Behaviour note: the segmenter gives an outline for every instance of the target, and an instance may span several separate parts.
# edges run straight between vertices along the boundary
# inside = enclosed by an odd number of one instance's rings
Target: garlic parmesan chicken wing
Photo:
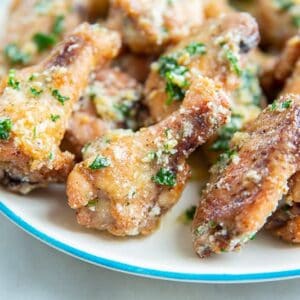
[[[142,87],[136,80],[116,67],[112,68],[107,67],[105,68],[100,68],[91,73],[88,87],[85,90],[78,104],[78,106],[74,111],[64,138],[63,144],[63,148],[75,154],[80,160],[81,156],[81,150],[84,145],[105,134],[109,129],[124,128],[137,129],[137,119],[139,104],[142,94]]]
[[[192,84],[180,109],[159,123],[151,127],[145,128],[135,133],[128,131],[111,131],[105,137],[94,142],[84,150],[84,161],[76,166],[70,174],[67,183],[67,192],[69,204],[72,208],[77,210],[77,222],[85,227],[106,230],[117,236],[149,234],[156,228],[160,219],[178,200],[184,188],[189,175],[189,168],[185,160],[197,146],[204,143],[216,130],[220,126],[225,123],[229,115],[228,97],[212,80],[200,76]]]
[[[183,38],[189,36],[203,21],[203,0],[189,0],[188,3],[184,0],[176,0],[172,1],[168,0],[112,0],[110,10],[108,21],[108,26],[113,29],[121,32],[124,44],[128,46],[134,52],[151,54],[160,52],[169,44],[178,42]]]
[[[279,207],[275,214],[271,216],[266,228],[271,231],[274,235],[279,237],[288,242],[295,243],[300,243],[300,172],[297,172],[289,182],[289,194],[285,197],[283,205]],[[298,35],[289,41],[281,57],[275,72],[276,79],[285,80],[285,86],[282,92],[282,95],[292,93],[300,95],[300,40]]]
[[[268,217],[275,211],[281,198],[288,192],[287,184],[290,177],[300,170],[300,158],[299,154],[300,138],[300,96],[291,94],[277,100],[262,112],[257,119],[250,124],[245,132],[236,134],[233,138],[233,148],[222,156],[202,196],[194,218],[192,229],[194,248],[199,257],[206,257],[213,253],[236,250],[251,239],[263,226],[266,222]]]
[[[84,11],[86,6],[85,1],[71,0],[14,0],[9,13],[3,39],[0,45],[1,52],[0,57],[0,76],[6,74],[7,70],[12,67],[21,67],[35,64],[41,61],[45,56],[49,54],[49,50],[78,25],[85,17]]]
[[[232,13],[207,22],[199,29],[199,33],[184,40],[176,46],[169,49],[157,62],[153,64],[151,72],[146,82],[145,93],[145,104],[149,109],[152,121],[153,123],[163,119],[178,108],[185,94],[189,87],[191,79],[198,74],[212,78],[226,91],[230,93],[237,90],[246,74],[247,70],[244,63],[247,62],[247,53],[258,45],[259,37],[258,28],[255,21],[250,15],[242,13]]]
[[[98,26],[83,24],[76,29],[66,40],[55,49],[50,56],[39,64],[19,71],[10,70],[9,75],[3,79],[0,85],[0,160],[1,182],[14,190],[25,193],[37,186],[44,185],[50,182],[63,182],[73,166],[73,155],[67,152],[61,152],[59,147],[75,104],[78,100],[87,83],[89,73],[98,65],[104,64],[117,54],[120,47],[120,39],[118,34]]]

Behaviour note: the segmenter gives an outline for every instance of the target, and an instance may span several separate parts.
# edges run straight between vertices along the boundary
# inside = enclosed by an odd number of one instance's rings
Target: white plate
[[[300,276],[300,247],[291,246],[271,238],[267,235],[259,234],[256,240],[252,241],[239,253],[221,255],[204,260],[197,258],[192,249],[191,238],[188,226],[184,225],[178,221],[178,217],[185,209],[198,200],[198,188],[196,184],[189,184],[182,198],[176,207],[164,218],[159,230],[147,238],[125,239],[117,239],[96,231],[86,230],[76,224],[74,212],[67,206],[63,187],[55,186],[47,190],[36,191],[26,197],[15,195],[0,189],[0,211],[15,223],[29,233],[49,245],[78,258],[94,264],[121,271],[143,276],[174,280],[206,282],[242,282],[284,279]],[[0,1],[0,14],[4,12],[3,5],[6,1]]]

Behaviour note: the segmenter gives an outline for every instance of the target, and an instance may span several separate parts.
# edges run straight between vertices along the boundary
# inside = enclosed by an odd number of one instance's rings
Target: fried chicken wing
[[[254,19],[249,14],[236,13],[232,13],[205,23],[199,30],[198,34],[184,40],[161,56],[157,63],[152,65],[152,70],[147,80],[145,90],[145,104],[149,109],[152,120],[154,122],[160,121],[178,108],[189,86],[191,79],[197,74],[201,74],[217,81],[219,85],[228,92],[235,92],[241,84],[243,78],[246,74],[244,67],[246,60],[246,54],[257,45],[259,38],[258,28]]]
[[[300,205],[299,207],[300,199],[300,172],[297,172],[289,182],[289,192],[284,200],[284,204],[271,216],[266,228],[271,231],[274,235],[279,237],[288,242],[295,243],[300,243]],[[284,95],[292,93],[300,95],[300,40],[299,35],[289,40],[275,70],[275,78],[280,81],[285,83],[284,90],[280,93]]]
[[[79,107],[74,111],[64,138],[63,145],[63,149],[67,150],[74,154],[81,159],[81,150],[84,145],[105,134],[109,129],[124,128],[137,129],[137,117],[139,104],[142,94],[142,87],[134,78],[116,68],[107,68],[101,68],[91,73],[89,84],[79,102]]]
[[[149,234],[156,228],[160,219],[178,200],[183,190],[189,175],[189,168],[186,162],[187,156],[199,145],[204,143],[215,131],[218,127],[225,123],[229,114],[228,97],[213,81],[207,78],[201,77],[194,81],[186,95],[182,107],[164,120],[157,124],[134,133],[126,131],[112,131],[103,138],[92,143],[84,152],[84,161],[76,166],[70,174],[67,183],[67,194],[71,208],[76,209],[78,223],[89,228],[96,228],[100,230],[106,230],[115,235],[121,236],[128,235]]]
[[[21,67],[35,64],[41,61],[45,56],[49,54],[49,50],[61,40],[81,22],[85,17],[84,10],[86,5],[85,1],[71,0],[55,0],[51,1],[37,0],[25,0],[21,1],[14,1],[11,7],[3,39],[0,46],[1,51],[0,58],[1,72],[0,77],[7,73],[7,70],[12,67]]]
[[[151,54],[161,52],[166,45],[179,42],[182,38],[191,34],[203,21],[203,7],[202,0],[189,0],[188,4],[182,0],[168,1],[170,0],[112,0],[108,22],[109,27],[120,32],[123,38],[124,43],[134,52]]]
[[[266,222],[268,217],[275,211],[281,198],[288,192],[287,184],[290,177],[300,170],[300,158],[299,154],[300,138],[300,99],[299,95],[290,94],[275,102],[263,111],[255,121],[251,122],[245,132],[236,134],[233,138],[233,148],[222,156],[217,169],[208,184],[201,199],[195,215],[192,228],[194,248],[199,257],[206,257],[213,253],[236,250],[251,239],[263,226]]]
[[[50,56],[39,64],[19,71],[10,70],[9,74],[0,84],[0,164],[2,183],[15,190],[25,193],[36,186],[43,185],[49,182],[63,182],[73,165],[73,156],[69,153],[60,151],[59,146],[65,132],[66,126],[75,104],[78,100],[87,83],[89,73],[98,65],[102,65],[116,55],[120,47],[120,39],[118,34],[98,26],[83,24],[76,29],[67,39],[54,50]]]

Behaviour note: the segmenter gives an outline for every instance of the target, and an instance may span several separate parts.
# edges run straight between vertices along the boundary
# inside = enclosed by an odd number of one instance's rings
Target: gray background
[[[141,299],[145,300],[168,299],[176,300],[181,298],[186,300],[193,299],[201,300],[220,299],[257,299],[287,300],[300,299],[300,280],[293,280],[269,283],[234,285],[216,285],[179,283],[140,278],[103,269],[80,261],[59,252],[43,244],[25,233],[0,215],[0,238],[1,242],[0,253],[0,299],[44,300],[53,299],[57,300],[96,299],[115,299],[130,300]]]

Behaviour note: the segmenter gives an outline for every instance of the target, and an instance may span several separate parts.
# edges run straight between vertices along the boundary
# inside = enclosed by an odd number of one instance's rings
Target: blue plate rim
[[[84,261],[113,270],[138,276],[175,281],[211,283],[241,283],[267,281],[271,281],[288,279],[300,277],[300,269],[273,272],[241,274],[222,274],[186,273],[163,271],[154,269],[144,268],[137,266],[127,264],[97,256],[81,250],[64,243],[44,233],[31,225],[17,215],[9,208],[0,201],[0,212],[10,220],[26,232],[48,245],[67,254]]]

